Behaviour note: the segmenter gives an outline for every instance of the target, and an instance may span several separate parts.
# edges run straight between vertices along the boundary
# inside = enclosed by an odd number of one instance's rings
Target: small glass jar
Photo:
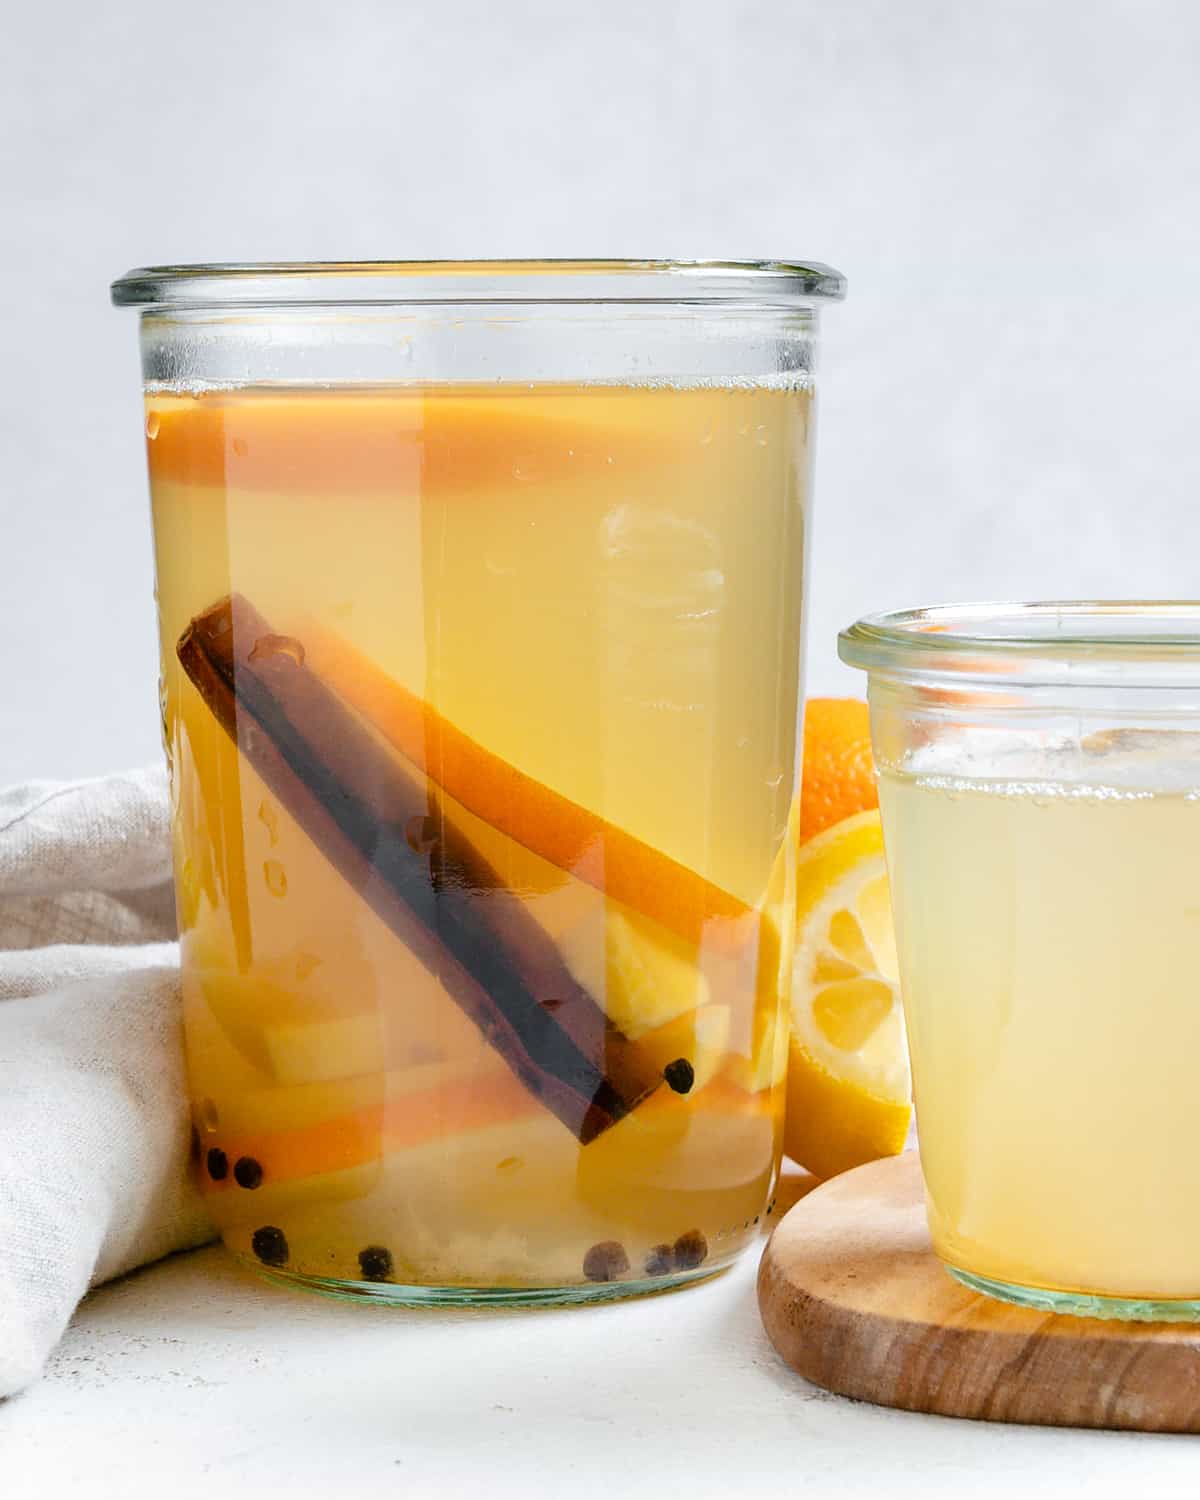
[[[843,289],[827,268],[770,263],[530,262],[175,267],[129,273],[113,289],[118,304],[139,307],[161,635],[164,732],[171,769],[188,1062],[204,1190],[229,1247],[267,1275],[318,1290],[403,1303],[575,1301],[653,1291],[716,1272],[753,1240],[778,1171],[792,915],[786,906],[808,531],[816,305]]]
[[[1093,602],[947,607],[868,617],[841,636],[842,659],[868,671],[871,717],[933,1248],[954,1276],[976,1290],[1039,1309],[1099,1317],[1194,1320],[1200,1316],[1200,1162],[1194,1143],[1195,1058],[1200,1050],[1200,1009],[1193,990],[1200,967],[1200,603]]]

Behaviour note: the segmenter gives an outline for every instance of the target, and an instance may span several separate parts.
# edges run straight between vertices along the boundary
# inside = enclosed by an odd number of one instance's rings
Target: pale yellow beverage
[[[931,1232],[937,1252],[949,1266],[1007,1286],[1151,1301],[1200,1298],[1200,1155],[1196,1150],[1197,1061],[1200,1043],[1200,736],[1103,730],[1054,748],[1021,749],[1019,733],[997,736],[1002,754],[968,731],[950,732],[881,777],[881,794]]]

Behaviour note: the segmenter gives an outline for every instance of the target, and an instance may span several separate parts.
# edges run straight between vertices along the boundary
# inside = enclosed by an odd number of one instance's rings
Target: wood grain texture
[[[759,1306],[768,1335],[782,1358],[805,1378],[831,1391],[877,1404],[944,1415],[1004,1422],[1168,1432],[1200,1432],[1200,1325],[1129,1323],[1065,1317],[1022,1309],[970,1292],[947,1275],[932,1253],[926,1223],[918,1157],[911,1153],[854,1170],[823,1185],[797,1204],[777,1227],[764,1252],[758,1279]]]

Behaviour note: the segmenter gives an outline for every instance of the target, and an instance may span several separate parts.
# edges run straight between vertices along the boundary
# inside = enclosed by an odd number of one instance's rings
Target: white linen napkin
[[[214,1234],[188,1170],[190,1135],[182,1055],[177,949],[170,869],[166,775],[156,769],[73,783],[32,782],[0,793],[0,1398],[35,1380],[87,1288],[173,1251],[203,1243]]]

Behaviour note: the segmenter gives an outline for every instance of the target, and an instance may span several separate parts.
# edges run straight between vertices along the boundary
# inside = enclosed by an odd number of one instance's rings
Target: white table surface
[[[526,1312],[410,1312],[365,1308],[274,1288],[241,1270],[216,1246],[170,1259],[98,1291],[84,1303],[42,1382],[0,1406],[0,1495],[5,1500],[43,1500],[60,1496],[225,1500],[245,1496],[363,1500],[373,1496],[488,1497],[690,1500],[709,1495],[945,1496],[1131,1494],[1150,1500],[1200,1492],[1200,1439],[1008,1427],[893,1412],[837,1398],[805,1383],[776,1359],[755,1310],[755,1255],[724,1276],[676,1294],[588,1308]]]

